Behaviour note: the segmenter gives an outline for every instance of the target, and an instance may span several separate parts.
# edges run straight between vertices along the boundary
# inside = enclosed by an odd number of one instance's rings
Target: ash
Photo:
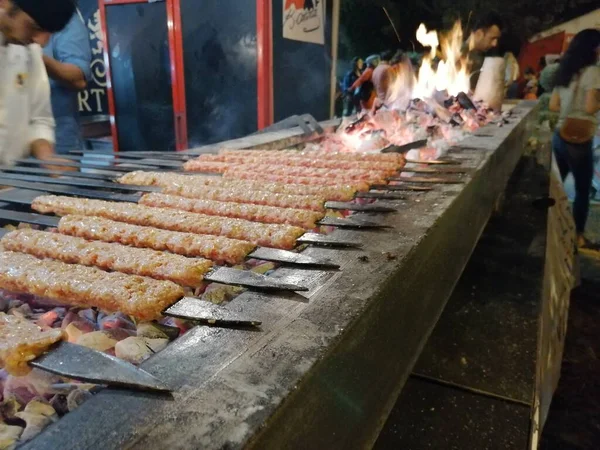
[[[384,106],[363,113],[354,120],[345,119],[338,131],[318,143],[308,143],[305,150],[325,149],[335,152],[378,152],[391,145],[399,146],[426,139],[428,145],[421,150],[420,159],[434,159],[443,156],[450,147],[454,146],[484,125],[502,120],[502,116],[483,103],[472,101],[464,92],[454,97],[437,96],[425,100],[413,99],[405,110],[391,109]]]

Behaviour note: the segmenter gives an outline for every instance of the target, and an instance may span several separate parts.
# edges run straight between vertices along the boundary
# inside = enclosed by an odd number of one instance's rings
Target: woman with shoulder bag
[[[574,176],[576,193],[573,208],[573,213],[578,236],[578,247],[583,248],[593,246],[584,236],[585,226],[588,214],[590,199],[590,192],[593,175],[593,158],[592,145],[594,136],[598,127],[598,119],[597,114],[600,109],[600,67],[598,63],[600,52],[600,30],[588,29],[580,32],[573,39],[561,60],[555,79],[555,86],[550,103],[550,111],[560,112],[558,125],[552,141],[553,149],[561,176],[564,180],[570,171]]]

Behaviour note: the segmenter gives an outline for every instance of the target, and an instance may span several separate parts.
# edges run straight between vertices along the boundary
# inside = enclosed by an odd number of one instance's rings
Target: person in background
[[[579,144],[567,142],[561,135],[561,129],[566,120],[572,118],[591,122],[590,128],[599,126],[597,114],[600,109],[600,68],[598,64],[600,53],[600,31],[596,29],[588,29],[580,32],[574,37],[560,62],[555,80],[555,87],[550,102],[550,111],[559,112],[559,120],[552,141],[553,149],[561,176],[564,180],[570,171],[573,175],[575,182],[575,198],[573,206],[573,213],[576,226],[578,247],[582,249],[591,248],[597,251],[597,246],[589,242],[584,233],[589,210],[590,192],[593,175],[593,154],[592,149],[593,135],[587,143]]]
[[[78,9],[65,28],[52,36],[48,44],[44,49],[43,61],[50,79],[52,108],[56,124],[56,153],[65,154],[73,150],[82,150],[84,146],[79,119],[77,93],[86,88],[90,75],[91,50],[85,24]]]
[[[505,62],[505,98],[510,99],[518,99],[518,79],[520,75],[520,70],[518,62],[516,58],[512,52],[507,52],[503,55]]]
[[[530,67],[526,69],[524,76],[526,82],[524,90],[524,100],[537,100],[538,81],[534,70]]]
[[[539,69],[538,70],[538,81],[541,76],[542,71],[547,67],[547,60],[546,56],[544,56],[540,58],[538,65]],[[540,97],[547,91],[538,83],[537,92],[537,96]]]
[[[551,62],[541,71],[539,79],[539,86],[543,89],[544,93],[552,94],[555,86],[555,77],[559,67],[560,59],[556,59],[555,61]]]
[[[0,0],[0,77],[3,81],[0,93],[0,164],[6,164],[29,155],[45,160],[55,160],[54,143],[54,121],[51,108],[49,80],[43,63],[41,46],[46,45],[52,33],[60,31],[72,17],[75,7],[71,0]]]
[[[349,92],[355,92],[354,96],[357,96],[360,102],[360,107],[363,109],[371,109],[371,108],[376,97],[372,80],[372,76],[375,69],[380,64],[380,59],[379,55],[371,55],[366,60],[367,67],[361,75],[349,88]]]
[[[385,65],[389,66],[391,60],[394,55],[394,52],[390,50],[385,50],[387,51],[383,51],[380,55],[380,61],[379,65]]]
[[[472,31],[462,49],[463,56],[467,57],[468,63],[468,69],[470,74],[471,90],[474,91],[478,81],[480,72],[485,58],[485,53],[494,48],[497,47],[502,34],[504,23],[501,17],[492,11],[476,19]]]
[[[352,67],[344,76],[342,84],[342,91],[344,94],[344,106],[343,115],[347,117],[353,114],[356,109],[357,111],[360,107],[353,94],[350,90],[350,88],[353,84],[360,76],[364,67],[364,61],[359,57],[352,58]]]
[[[409,58],[400,51],[393,55],[389,64],[379,64],[375,69],[373,73],[372,80],[377,97],[375,104],[377,106],[382,105],[399,109],[403,109],[408,106],[407,101],[413,88],[414,74]]]

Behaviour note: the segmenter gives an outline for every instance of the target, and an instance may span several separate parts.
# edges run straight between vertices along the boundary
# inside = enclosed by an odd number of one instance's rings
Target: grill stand
[[[515,110],[520,118],[501,128],[491,128],[493,138],[464,140],[463,145],[473,148],[453,155],[467,168],[476,169],[466,184],[437,186],[436,192],[421,194],[419,202],[409,201],[406,214],[385,217],[385,222],[395,228],[389,232],[365,231],[369,244],[359,257],[352,250],[341,250],[334,256],[344,269],[336,274],[280,269],[274,275],[304,277],[313,288],[304,296],[274,298],[248,292],[232,301],[231,307],[263,321],[263,333],[195,328],[141,366],[178,389],[172,402],[153,396],[106,389],[22,448],[99,448],[109,449],[132,448],[154,449],[169,448],[364,448],[372,444],[439,317],[494,207],[521,155],[529,132],[535,121],[531,103],[522,103]],[[310,248],[308,255],[320,255],[323,250]],[[284,147],[295,137],[276,133],[287,140]],[[266,140],[253,144],[249,146],[263,146]]]

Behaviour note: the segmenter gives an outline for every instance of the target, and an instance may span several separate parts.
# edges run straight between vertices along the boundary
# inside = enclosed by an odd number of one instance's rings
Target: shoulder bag
[[[560,137],[565,141],[572,144],[583,144],[589,142],[594,138],[596,131],[596,126],[593,121],[587,119],[566,117],[564,122],[559,131]],[[577,80],[568,110],[569,115],[572,111],[572,107],[578,93],[580,82],[580,75]]]

